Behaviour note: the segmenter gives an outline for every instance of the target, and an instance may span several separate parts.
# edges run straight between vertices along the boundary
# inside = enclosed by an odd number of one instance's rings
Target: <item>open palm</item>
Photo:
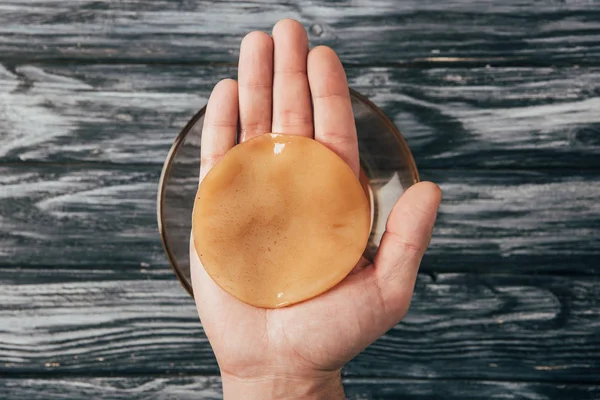
[[[242,379],[277,375],[316,378],[332,373],[337,374],[343,365],[398,322],[408,310],[421,257],[428,246],[441,195],[437,185],[425,182],[412,186],[399,200],[390,215],[378,254],[372,264],[362,260],[348,277],[329,291],[312,299],[289,307],[277,309],[263,309],[244,304],[218,287],[205,272],[192,245],[191,252],[191,265],[194,293],[200,317],[223,374]],[[207,106],[202,138],[201,179],[236,142],[236,134],[243,141],[260,134],[274,132],[309,136],[324,144],[345,160],[358,176],[359,166],[357,136],[346,77],[342,65],[334,52],[326,47],[317,47],[308,52],[308,42],[304,27],[292,20],[282,20],[274,27],[272,37],[262,32],[251,32],[242,42],[239,62],[238,81],[224,80],[216,85]]]

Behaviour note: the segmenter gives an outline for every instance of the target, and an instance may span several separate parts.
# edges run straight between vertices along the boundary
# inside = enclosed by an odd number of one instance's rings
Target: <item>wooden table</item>
[[[177,132],[203,103],[219,78],[234,76],[239,43],[244,33],[254,29],[269,29],[279,18],[294,17],[306,25],[312,44],[328,44],[338,51],[347,68],[350,84],[382,107],[406,135],[423,178],[438,181],[445,193],[432,245],[423,262],[412,308],[407,318],[348,365],[344,374],[349,398],[430,399],[600,399],[600,3],[596,0],[459,0],[285,1],[1,0],[0,5],[0,399],[165,399],[220,398],[218,369],[191,300],[177,282],[166,261],[156,228],[155,196],[162,163]]]

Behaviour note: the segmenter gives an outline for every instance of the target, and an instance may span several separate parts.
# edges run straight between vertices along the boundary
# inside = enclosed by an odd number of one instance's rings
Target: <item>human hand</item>
[[[401,320],[409,307],[421,259],[429,243],[441,196],[440,189],[432,183],[421,182],[408,189],[395,205],[389,217],[379,250],[372,264],[363,259],[341,283],[317,297],[285,308],[261,309],[243,303],[217,286],[202,267],[192,241],[190,252],[193,289],[199,315],[220,367],[225,398],[245,399],[286,398],[344,398],[340,374],[343,365]],[[304,28],[294,20],[282,20],[274,26],[272,38],[263,32],[252,32],[244,38],[241,47],[237,83],[231,79],[219,82],[213,90],[206,111],[202,139],[200,180],[234,144],[240,121],[240,142],[263,133],[276,132],[309,136],[325,145],[344,159],[358,176],[359,162],[357,136],[346,77],[339,59],[331,49],[320,46],[308,51],[308,40]]]

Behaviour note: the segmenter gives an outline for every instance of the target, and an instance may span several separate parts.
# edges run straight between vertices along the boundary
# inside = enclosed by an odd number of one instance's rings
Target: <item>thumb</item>
[[[430,242],[433,229],[442,195],[439,187],[431,182],[421,182],[410,187],[397,202],[390,213],[386,226],[386,231],[382,238],[379,249],[374,261],[375,271],[375,280],[378,287],[383,308],[382,322],[386,331],[399,322],[408,310],[413,292],[421,260]]]

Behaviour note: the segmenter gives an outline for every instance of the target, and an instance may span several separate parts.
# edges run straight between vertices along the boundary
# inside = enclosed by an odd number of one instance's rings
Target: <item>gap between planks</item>
[[[68,160],[62,161],[48,161],[26,160],[19,161],[15,160],[4,160],[0,159],[0,167],[16,167],[20,168],[27,167],[37,168],[42,167],[77,167],[93,169],[100,167],[104,169],[113,170],[120,170],[126,168],[155,168],[164,166],[164,162],[160,161],[156,162],[133,162],[122,163],[115,161],[72,161]],[[515,165],[475,165],[471,166],[462,163],[461,165],[450,169],[457,172],[463,171],[468,172],[484,172],[488,171],[501,172],[505,171],[512,173],[517,172],[530,173],[542,172],[563,171],[568,173],[581,172],[582,168],[579,166],[566,166],[552,165],[548,166],[522,167]],[[439,172],[446,171],[450,168],[432,166],[420,169],[419,171]],[[600,165],[593,165],[582,169],[588,172],[600,171]]]
[[[427,276],[435,283],[440,276],[448,274],[460,274],[489,277],[498,276],[505,276],[509,275],[515,278],[521,278],[534,276],[547,277],[562,277],[583,278],[587,277],[597,279],[598,273],[587,271],[562,269],[560,270],[543,270],[527,273],[512,273],[508,272],[490,273],[484,273],[464,268],[446,268],[442,270],[428,268],[427,266],[421,266],[418,276]],[[13,264],[4,262],[0,264],[0,271],[20,269],[32,270],[63,271],[66,269],[75,271],[79,269],[77,265],[65,267],[64,265],[52,264],[43,264],[27,265],[20,263]],[[146,279],[155,281],[162,280],[176,280],[176,276],[168,265],[154,266],[144,267],[146,269],[159,267],[161,270],[148,275]],[[134,273],[139,270],[140,266],[126,263],[122,265],[111,263],[116,268],[120,268],[131,273]],[[82,267],[88,272],[105,269],[106,264],[86,264]],[[128,280],[129,276],[124,273],[121,280]],[[112,276],[110,280],[119,280]],[[167,258],[165,253],[165,263],[167,263]],[[425,257],[429,257],[426,251]],[[434,255],[436,259],[441,257]]]
[[[365,63],[342,60],[346,69],[375,68],[435,69],[440,68],[451,69],[492,67],[497,68],[517,67],[522,68],[562,68],[585,67],[600,67],[600,62],[591,62],[583,60],[578,62],[556,60],[550,61],[532,61],[517,57],[489,58],[453,57],[432,57],[407,61],[389,62],[373,62]],[[71,65],[119,65],[180,66],[219,67],[237,67],[237,62],[224,62],[189,60],[176,60],[121,58],[80,59],[76,58],[0,58],[0,63],[8,66],[30,64],[54,66]]]
[[[184,371],[173,373],[158,372],[156,373],[149,373],[146,371],[119,371],[117,374],[103,371],[98,372],[92,371],[88,373],[84,372],[70,372],[52,371],[50,370],[45,372],[33,372],[31,373],[15,371],[14,375],[11,371],[3,371],[0,376],[0,380],[5,379],[23,380],[30,379],[54,379],[103,378],[135,378],[137,377],[154,379],[159,378],[171,378],[182,377],[191,378],[196,377],[219,380],[222,377],[211,372],[205,374],[196,372],[190,372]],[[406,382],[425,382],[429,381],[436,382],[477,382],[482,383],[486,382],[495,383],[532,383],[577,386],[586,386],[595,385],[600,386],[600,380],[580,380],[579,382],[565,381],[554,379],[550,382],[543,380],[539,380],[515,377],[514,379],[485,378],[443,377],[384,377],[376,375],[361,374],[361,377],[353,377],[347,378],[342,375],[344,384],[351,383],[368,383],[391,384]]]

